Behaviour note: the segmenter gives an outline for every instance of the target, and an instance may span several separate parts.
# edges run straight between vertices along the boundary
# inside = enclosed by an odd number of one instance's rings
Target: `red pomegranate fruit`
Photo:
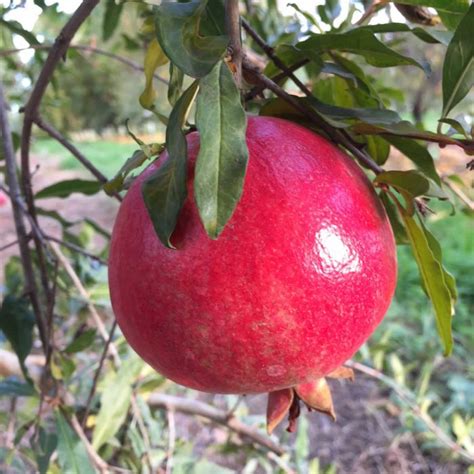
[[[0,191],[0,207],[1,207],[5,206],[8,202],[8,198],[6,194],[2,191]]]
[[[176,250],[165,248],[156,236],[142,197],[141,186],[145,178],[168,157],[166,153],[139,176],[129,190],[120,208],[113,231],[109,264],[109,280],[112,304],[119,325],[126,339],[141,357],[163,375],[182,385],[206,392],[243,394],[275,391],[269,406],[269,418],[279,421],[298,397],[306,401],[311,390],[327,375],[350,376],[344,369],[330,374],[355,353],[380,323],[392,299],[396,281],[396,254],[394,238],[388,219],[370,183],[358,166],[338,148],[302,126],[277,118],[249,117],[247,132],[249,162],[242,198],[228,224],[217,240],[208,238],[200,221],[193,195],[193,167],[199,148],[199,135],[195,132],[187,136],[189,158],[188,195],[172,238]],[[316,400],[312,408],[322,409]]]

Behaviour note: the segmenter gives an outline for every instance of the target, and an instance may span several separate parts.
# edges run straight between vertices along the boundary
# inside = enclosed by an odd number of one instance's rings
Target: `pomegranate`
[[[0,207],[1,207],[5,206],[8,202],[8,198],[6,194],[2,191],[0,189]]]
[[[275,392],[269,403],[269,417],[278,420],[298,398],[311,400],[311,387],[320,387],[322,377],[329,375],[356,352],[381,321],[393,296],[396,280],[396,255],[394,239],[388,219],[370,183],[356,164],[335,146],[302,126],[277,118],[249,117],[247,132],[249,161],[242,199],[220,237],[212,241],[204,232],[193,197],[193,167],[199,148],[198,132],[187,135],[189,157],[188,196],[172,238],[176,250],[165,248],[156,236],[142,198],[141,187],[143,180],[167,158],[166,152],[136,179],[121,205],[113,231],[109,265],[110,292],[113,308],[124,336],[141,357],[162,374],[180,384],[202,391],[217,393],[244,393]],[[346,377],[351,375],[339,369],[336,375]],[[313,408],[326,410],[308,402]]]

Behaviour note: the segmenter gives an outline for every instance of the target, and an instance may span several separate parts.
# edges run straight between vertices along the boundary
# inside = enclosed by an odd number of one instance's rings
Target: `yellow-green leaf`
[[[436,322],[438,332],[443,342],[445,356],[451,353],[453,344],[452,331],[451,327],[454,310],[451,291],[446,281],[443,267],[430,246],[429,241],[423,227],[418,224],[415,217],[408,215],[398,204],[402,219],[403,219],[423,284],[435,310]]]
[[[146,82],[145,84],[145,88],[139,99],[140,104],[145,108],[148,109],[152,108],[156,96],[156,92],[153,85],[153,80],[154,74],[157,68],[167,63],[168,59],[157,40],[158,39],[153,39],[149,45],[145,55],[144,66]]]

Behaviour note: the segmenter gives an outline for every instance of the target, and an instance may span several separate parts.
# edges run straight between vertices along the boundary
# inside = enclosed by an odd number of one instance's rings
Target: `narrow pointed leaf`
[[[102,35],[104,42],[111,38],[119,23],[123,8],[123,3],[118,4],[113,0],[106,0],[105,4],[105,11],[103,19],[102,30]]]
[[[135,355],[133,355],[122,364],[117,373],[109,376],[106,380],[101,397],[101,407],[97,417],[92,439],[92,444],[97,450],[115,435],[126,418],[131,399],[132,391],[132,385],[144,366],[144,362]]]
[[[90,180],[72,179],[59,182],[49,186],[39,191],[35,196],[37,199],[52,198],[64,198],[69,196],[74,193],[79,193],[87,195],[92,195],[98,193],[102,188],[102,183],[96,180]]]
[[[443,67],[443,117],[447,116],[453,107],[457,105],[469,92],[474,84],[474,43],[473,39],[474,25],[474,5],[473,3],[459,24],[449,45],[446,54]]]
[[[187,164],[187,145],[183,129],[185,121],[198,89],[198,84],[196,80],[183,94],[176,104],[172,111],[166,133],[166,146],[168,153],[167,160],[145,180],[142,186],[142,192],[145,204],[153,224],[156,233],[162,243],[169,248],[173,248],[170,239],[171,235],[175,228],[179,213],[186,198],[187,193],[186,186]]]
[[[92,466],[85,447],[82,441],[71,428],[60,411],[56,411],[55,415],[56,423],[56,429],[58,440],[57,445],[58,459],[62,472],[70,474],[94,474],[95,470]]]
[[[224,35],[212,36],[201,36],[200,29],[200,23],[207,6],[207,0],[184,3],[164,3],[155,8],[155,24],[158,41],[168,57],[175,64],[186,74],[192,77],[199,78],[209,73],[214,66],[224,54],[228,43],[228,37]]]
[[[390,222],[392,229],[397,245],[405,245],[409,243],[409,241],[403,222],[401,221],[395,205],[392,202],[389,197],[389,194],[385,192],[381,192],[379,196],[384,206]]]
[[[312,34],[310,38],[296,45],[298,49],[310,51],[313,55],[318,51],[322,52],[331,50],[347,52],[363,56],[366,61],[370,64],[377,67],[389,67],[403,65],[413,65],[418,67],[424,69],[422,65],[413,59],[399,53],[388,47],[377,38],[370,30],[364,29],[354,29],[354,30],[343,33]]]
[[[466,0],[398,0],[397,3],[398,3],[416,6],[424,6],[434,8],[439,11],[443,11],[453,13],[462,13],[466,11]]]
[[[168,100],[171,105],[174,106],[181,95],[182,91],[184,76],[182,70],[172,63],[170,63],[170,78],[168,90]]]
[[[453,305],[452,293],[446,281],[443,267],[438,259],[430,246],[430,241],[423,229],[417,222],[415,218],[407,214],[398,203],[399,211],[405,224],[405,226],[425,290],[432,303],[435,312],[437,329],[443,343],[445,356],[451,353],[453,344],[451,324],[454,310]]]
[[[404,191],[408,193],[413,197],[424,195],[429,190],[430,184],[427,178],[417,171],[413,170],[407,171],[386,171],[378,174],[374,181],[376,183],[383,183],[395,187],[399,192]]]
[[[150,43],[146,52],[144,61],[145,83],[145,88],[140,96],[139,101],[142,107],[148,109],[152,108],[156,97],[156,92],[153,85],[154,75],[157,68],[167,63],[168,59],[157,40],[153,39]]]
[[[442,255],[442,250],[440,245],[438,241],[434,236],[427,228],[421,220],[420,222],[421,226],[425,234],[430,247],[435,257],[440,264],[443,272],[444,279],[450,293],[453,305],[457,302],[458,295],[455,278],[451,273],[446,270],[443,264]]]
[[[385,136],[384,139],[396,148],[414,163],[420,171],[439,185],[441,185],[441,180],[436,170],[433,159],[429,151],[423,146],[412,139],[392,136]]]
[[[8,340],[17,356],[20,364],[21,369],[27,381],[31,382],[25,363],[25,359],[29,354],[33,346],[33,330],[35,323],[35,319],[33,314],[30,309],[28,301],[24,298],[17,298],[8,294],[4,299],[0,309],[0,329]]]
[[[217,238],[232,215],[241,196],[244,182],[248,159],[248,153],[245,136],[246,130],[246,116],[240,101],[240,93],[236,86],[231,73],[225,63],[221,62],[212,70],[210,74],[200,81],[200,90],[197,101],[196,118],[196,124],[200,134],[200,150],[197,158],[194,185],[196,201],[201,219],[208,235],[212,238]]]
[[[329,386],[324,378],[322,378],[312,382],[304,383],[296,386],[295,391],[298,396],[308,407],[328,415],[335,421],[336,417],[333,405],[331,392]]]
[[[267,416],[267,431],[270,435],[276,427],[280,424],[289,412],[289,411],[294,399],[294,394],[293,389],[289,388],[268,393]]]

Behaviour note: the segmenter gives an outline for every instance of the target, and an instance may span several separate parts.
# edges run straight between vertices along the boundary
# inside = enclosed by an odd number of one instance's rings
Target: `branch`
[[[253,442],[279,455],[285,454],[285,449],[254,428],[243,423],[234,417],[229,418],[227,412],[223,411],[205,403],[195,400],[178,397],[161,393],[151,393],[147,401],[151,407],[178,411],[186,414],[204,417],[233,431],[244,437],[248,438]]]
[[[90,443],[81,426],[75,415],[70,416],[70,422],[72,427],[76,433],[83,443],[90,458],[97,468],[99,472],[105,474],[110,472],[109,469],[111,468],[98,454]],[[64,417],[68,417],[67,413],[63,413]]]
[[[227,32],[230,39],[229,47],[232,59],[232,62],[235,68],[235,74],[234,74],[237,86],[240,88],[242,84],[242,62],[243,54],[241,40],[240,25],[239,0],[226,0],[225,3]]]
[[[61,144],[95,177],[96,177],[98,181],[105,184],[108,180],[106,176],[101,173],[84,155],[57,130],[49,124],[44,121],[40,116],[36,116],[33,121],[36,125]],[[117,193],[113,195],[117,200],[122,201],[122,197]]]
[[[100,263],[105,266],[107,266],[108,262],[102,258],[87,251],[81,247],[76,245],[69,242],[64,241],[60,239],[50,235],[45,235],[46,240],[52,241],[57,243],[62,246],[96,261]]]
[[[137,71],[144,72],[144,67],[128,58],[110,52],[99,48],[86,45],[81,45],[76,44],[72,45],[69,45],[68,49],[74,49],[92,53],[105,56],[115,60],[124,64]],[[0,57],[4,57],[24,51],[33,49],[34,50],[49,50],[53,48],[53,45],[49,44],[40,44],[38,45],[29,45],[28,47],[20,48],[8,49],[0,52]],[[154,72],[153,77],[167,86],[169,82]]]
[[[102,370],[107,354],[108,354],[110,345],[112,342],[117,325],[116,319],[112,326],[110,331],[109,336],[105,344],[100,358],[98,367],[95,372],[92,385],[86,402],[84,413],[82,421],[82,427],[85,427],[90,410],[91,404],[97,388],[98,380]]]
[[[381,372],[375,369],[360,363],[350,360],[345,363],[345,365],[376,379],[381,382],[390,387],[410,409],[415,417],[421,420],[436,437],[439,441],[450,449],[471,462],[474,462],[474,456],[463,448],[449,437],[434,421],[431,417],[420,408],[412,399],[414,398],[412,394],[400,386],[393,380],[385,375]]]
[[[26,291],[28,294],[34,311],[39,332],[44,351],[47,352],[48,342],[47,331],[43,313],[38,295],[29,243],[30,238],[27,232],[22,211],[23,202],[17,175],[17,169],[14,149],[8,117],[7,108],[3,90],[3,85],[0,80],[0,123],[6,168],[6,177],[9,188],[9,193],[12,205],[13,215],[19,245],[22,264],[26,285]]]
[[[55,242],[50,242],[50,246],[53,251],[81,296],[84,300],[91,315],[93,321],[104,341],[108,340],[110,336],[100,316],[92,302],[88,293],[77,274],[66,257],[61,251],[58,244]],[[110,345],[109,350],[115,361],[121,362],[117,349],[114,345]]]
[[[56,39],[51,49],[24,110],[24,119],[21,140],[21,179],[27,210],[33,222],[37,223],[37,216],[32,187],[30,171],[30,159],[29,154],[32,129],[38,110],[41,101],[48,85],[51,81],[55,68],[66,52],[70,42],[79,28],[99,2],[99,0],[84,0],[71,17]],[[49,308],[53,306],[54,296],[50,289],[48,281],[48,272],[41,239],[35,232],[33,235],[42,285],[46,298],[46,306]]]
[[[253,99],[264,91],[265,87],[261,84],[259,84],[251,89],[244,97],[245,102],[249,101]],[[294,72],[305,65],[309,63],[309,59],[303,59],[288,67],[288,71]],[[272,81],[278,84],[279,82],[287,77],[287,73],[282,72],[270,78]]]
[[[311,109],[307,109],[302,105],[299,110],[306,109],[311,115],[310,120],[320,127],[335,143],[339,143],[345,146],[356,158],[360,163],[373,171],[377,174],[383,171],[372,159],[369,155],[359,149],[358,145],[346,131],[337,129],[329,125],[318,113]],[[292,80],[307,97],[313,97],[312,92],[296,76],[275,53],[274,48],[267,44],[245,19],[241,19],[243,27],[274,63],[284,74]],[[288,102],[288,98],[292,97],[270,79],[265,78],[273,84],[267,82],[266,86],[278,95],[275,88],[278,88],[279,96],[283,98]],[[245,60],[244,66],[248,71],[249,67],[257,77],[263,84],[265,76],[254,68]],[[294,105],[297,101],[293,100],[290,104]],[[281,95],[282,92],[286,94],[285,96]],[[309,114],[305,113],[306,117]]]
[[[340,143],[353,154],[360,163],[370,169],[376,174],[380,173],[384,170],[378,165],[367,155],[360,150],[340,131],[331,127],[312,109],[306,107],[295,99],[296,98],[288,93],[270,79],[247,63],[244,58],[243,65],[244,69],[253,75],[264,87],[269,89],[279,97],[283,99],[299,111],[312,122],[319,126],[335,143]]]

